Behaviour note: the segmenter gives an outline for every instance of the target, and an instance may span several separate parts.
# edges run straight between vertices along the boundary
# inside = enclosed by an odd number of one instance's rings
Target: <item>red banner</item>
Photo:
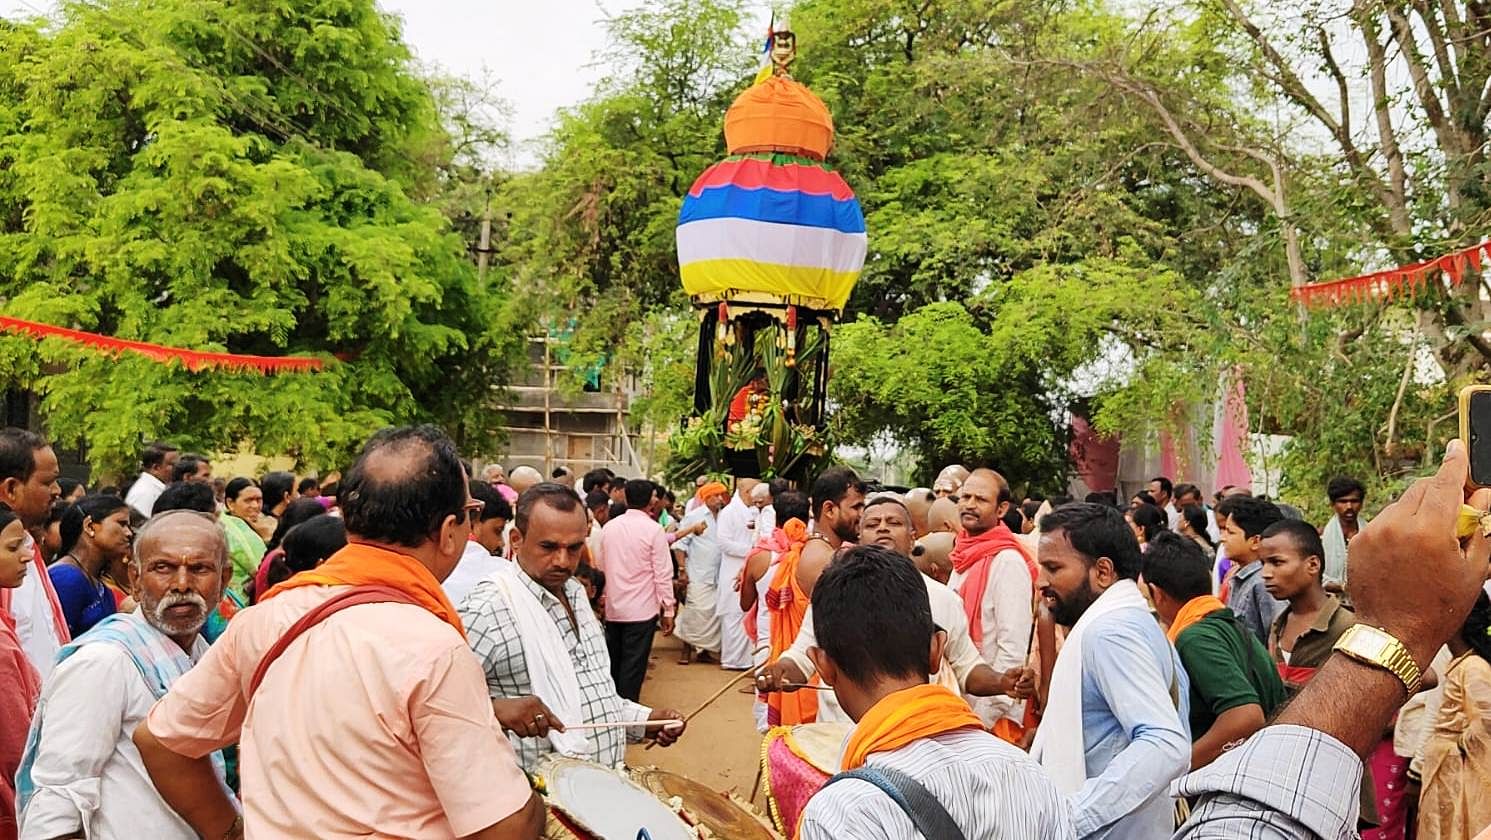
[[[1290,292],[1291,298],[1309,307],[1327,307],[1386,301],[1422,290],[1430,283],[1442,284],[1447,277],[1450,286],[1459,287],[1469,269],[1480,270],[1484,260],[1491,258],[1491,242],[1484,242],[1431,260],[1344,279],[1293,287]]]
[[[135,353],[159,362],[180,361],[188,370],[195,371],[212,368],[265,373],[317,371],[323,368],[323,360],[310,357],[272,357],[189,350],[136,341],[132,341],[4,316],[0,316],[0,330],[28,335],[37,338],[59,338],[110,354],[125,352]]]

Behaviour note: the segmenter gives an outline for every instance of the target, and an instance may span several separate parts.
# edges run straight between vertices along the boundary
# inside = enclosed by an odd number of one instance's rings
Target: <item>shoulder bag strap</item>
[[[890,768],[875,768],[863,766],[854,770],[839,773],[828,780],[825,787],[843,779],[857,779],[874,785],[895,802],[906,814],[918,832],[927,840],[966,840],[965,836],[946,809],[931,792],[909,775]]]
[[[393,587],[380,584],[368,584],[348,588],[309,611],[288,628],[261,659],[251,679],[247,700],[251,699],[271,666],[292,643],[308,630],[341,610],[362,604],[391,602],[418,605],[407,593]]]

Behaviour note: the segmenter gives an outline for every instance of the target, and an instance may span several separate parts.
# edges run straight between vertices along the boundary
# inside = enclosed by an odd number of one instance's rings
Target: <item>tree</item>
[[[329,363],[323,374],[263,377],[222,373],[196,374],[134,358],[110,359],[15,339],[0,341],[8,384],[35,388],[51,435],[65,443],[85,445],[95,467],[121,472],[132,463],[141,440],[164,436],[201,449],[229,449],[248,439],[261,451],[290,453],[306,464],[332,465],[345,459],[373,428],[395,421],[432,420],[475,443],[495,434],[480,414],[514,346],[497,293],[478,285],[465,247],[438,210],[422,201],[438,192],[441,168],[453,155],[429,88],[414,68],[395,21],[370,2],[112,0],[102,3],[66,2],[55,28],[8,24],[0,29],[0,250],[0,287],[9,311],[23,317],[166,344],[261,354],[318,354]]]
[[[600,83],[597,96],[561,114],[548,142],[542,170],[510,180],[493,201],[507,218],[499,258],[522,299],[519,304],[534,321],[575,325],[570,340],[571,366],[585,370],[605,359],[634,358],[644,335],[631,327],[648,322],[651,312],[679,312],[686,304],[679,282],[673,234],[682,197],[699,173],[724,154],[721,123],[726,107],[747,81],[754,51],[742,29],[740,0],[670,0],[616,16],[609,21],[610,46],[606,55],[614,71]]]

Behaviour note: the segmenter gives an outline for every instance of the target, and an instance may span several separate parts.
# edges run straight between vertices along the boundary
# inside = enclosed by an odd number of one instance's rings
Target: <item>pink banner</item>
[[[1239,373],[1234,372],[1223,406],[1217,415],[1214,436],[1216,442],[1217,464],[1214,489],[1218,490],[1229,485],[1251,488],[1252,476],[1244,454],[1248,444],[1248,414],[1245,399],[1244,385]]]

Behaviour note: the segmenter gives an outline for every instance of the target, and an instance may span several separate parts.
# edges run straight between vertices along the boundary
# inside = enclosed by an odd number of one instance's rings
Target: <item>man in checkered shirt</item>
[[[675,742],[683,728],[646,724],[650,720],[682,719],[680,712],[670,709],[654,710],[618,696],[613,679],[603,630],[588,602],[583,585],[573,579],[588,535],[588,519],[579,499],[570,489],[555,483],[542,483],[524,491],[517,501],[511,545],[521,573],[518,577],[556,623],[579,684],[584,721],[562,721],[535,696],[515,614],[499,586],[488,579],[478,584],[458,607],[472,649],[483,667],[497,717],[509,734],[523,768],[532,773],[541,758],[553,751],[547,736],[550,728],[574,723],[637,722],[635,726],[602,728],[585,732],[591,747],[590,760],[613,767],[622,761],[627,740],[639,740],[650,732],[663,747]]]

